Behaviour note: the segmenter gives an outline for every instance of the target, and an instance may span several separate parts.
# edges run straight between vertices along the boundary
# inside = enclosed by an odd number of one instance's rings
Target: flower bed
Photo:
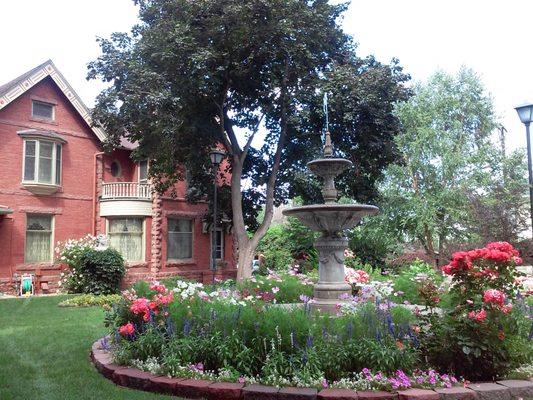
[[[119,385],[137,389],[195,399],[222,400],[282,399],[331,400],[336,399],[365,400],[418,400],[422,399],[431,400],[470,400],[477,397],[484,398],[490,398],[525,399],[533,397],[533,382],[526,380],[509,380],[499,381],[495,384],[485,383],[478,384],[474,383],[464,384],[459,386],[429,389],[406,389],[390,392],[378,390],[358,390],[343,388],[341,382],[338,388],[305,388],[285,387],[281,388],[254,384],[218,382],[206,379],[191,379],[173,378],[131,368],[123,367],[113,363],[112,355],[109,351],[109,342],[108,337],[95,342],[92,347],[91,358],[99,372]],[[430,370],[427,374],[417,377],[424,380],[437,379],[437,374],[432,375]],[[370,371],[363,371],[367,378],[374,380],[376,376],[368,376]],[[403,381],[410,378],[397,374],[397,379]]]
[[[502,376],[509,370],[531,362],[531,344],[527,339],[530,324],[518,297],[513,255],[506,259],[489,257],[473,260],[471,266],[459,256],[453,256],[454,276],[450,292],[451,306],[436,313],[434,307],[439,301],[436,287],[430,282],[423,282],[421,293],[427,312],[411,311],[394,301],[394,291],[387,282],[372,281],[362,284],[358,294],[340,303],[336,316],[312,313],[308,304],[312,301],[305,293],[286,294],[285,279],[292,279],[300,287],[312,287],[295,273],[284,277],[273,272],[267,277],[254,279],[237,286],[206,287],[199,283],[176,281],[172,289],[160,283],[140,283],[132,290],[123,293],[122,299],[105,318],[111,331],[109,348],[116,363],[151,373],[174,377],[246,384],[259,384],[279,387],[346,388],[353,390],[401,390],[415,387],[424,388],[448,387],[457,382],[452,373],[468,378],[492,379]],[[304,306],[295,308],[277,307],[274,303],[283,298],[293,300],[298,295]],[[488,268],[499,273],[477,274]],[[514,249],[498,245],[510,254],[514,254]],[[497,245],[487,245],[489,251]]]

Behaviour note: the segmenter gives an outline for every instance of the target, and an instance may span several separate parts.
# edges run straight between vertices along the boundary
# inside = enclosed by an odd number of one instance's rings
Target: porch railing
[[[134,199],[151,199],[151,192],[149,183],[127,182],[117,182],[113,183],[102,183],[102,199],[123,199],[127,198]]]

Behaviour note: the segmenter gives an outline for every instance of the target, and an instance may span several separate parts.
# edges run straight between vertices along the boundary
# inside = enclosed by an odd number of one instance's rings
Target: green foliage
[[[103,54],[89,65],[88,79],[100,79],[110,85],[98,95],[92,116],[108,133],[108,146],[118,146],[124,137],[138,144],[133,157],[150,159],[150,174],[157,189],[162,192],[184,177],[184,165],[190,173],[187,200],[199,201],[212,194],[212,179],[208,153],[212,147],[223,144],[228,154],[225,172],[232,172],[232,180],[222,179],[220,209],[233,221],[234,232],[240,248],[241,273],[246,274],[250,267],[248,259],[266,229],[257,230],[257,214],[264,205],[268,210],[301,192],[309,195],[303,176],[306,162],[316,156],[322,146],[319,133],[325,128],[321,103],[324,92],[331,93],[330,130],[338,149],[354,162],[357,173],[346,173],[339,181],[340,188],[361,200],[375,195],[374,182],[396,155],[392,141],[400,129],[398,119],[392,113],[394,103],[406,99],[410,92],[403,86],[409,78],[395,59],[388,65],[380,63],[372,57],[358,58],[354,41],[341,29],[340,18],[349,5],[342,2],[287,0],[139,0],[139,23],[128,33],[113,33],[110,39],[98,39]],[[259,129],[264,133],[264,141],[252,140]],[[249,240],[247,232],[260,232],[253,240]],[[271,219],[265,219],[263,228],[267,227]]]
[[[135,339],[118,339],[115,353],[117,360],[125,364],[131,364],[133,360],[157,359],[164,373],[176,376],[185,376],[191,373],[189,366],[201,363],[203,369],[214,372],[229,371],[232,376],[258,377],[259,382],[266,384],[307,384],[312,386],[322,379],[337,380],[369,366],[388,373],[401,369],[411,372],[418,364],[417,351],[408,340],[404,340],[402,333],[413,317],[406,311],[397,311],[391,314],[383,312],[372,306],[364,307],[351,316],[332,316],[312,313],[302,308],[291,308],[235,305],[214,301],[208,302],[196,299],[185,302],[177,301],[171,303],[168,308],[169,315],[162,323],[149,321],[136,325]],[[114,309],[114,329],[132,320],[132,315],[118,308],[128,309],[128,303]],[[397,345],[400,335],[405,342],[401,346]]]
[[[401,156],[401,162],[387,168],[386,179],[381,183],[382,207],[387,213],[383,220],[398,239],[420,243],[429,256],[435,257],[435,253],[443,253],[447,243],[454,241],[472,240],[473,232],[465,229],[473,223],[469,193],[485,193],[490,191],[486,183],[490,178],[493,163],[499,162],[495,155],[496,150],[491,141],[491,135],[496,126],[496,119],[491,98],[487,94],[478,76],[471,70],[463,68],[454,76],[439,71],[423,84],[417,84],[414,89],[414,95],[408,102],[397,104],[396,113],[403,126],[403,132],[394,139]]]
[[[270,276],[257,276],[250,280],[245,280],[237,284],[237,287],[241,292],[246,291],[246,293],[253,294],[257,292],[271,292],[274,287],[280,290],[275,295],[276,303],[299,303],[301,294],[312,298],[313,290],[313,281],[309,279],[302,280],[302,277],[293,276],[286,273],[277,272],[274,277]]]
[[[377,268],[384,268],[386,264],[386,259],[398,251],[399,243],[398,239],[392,235],[386,223],[381,220],[387,215],[381,210],[382,214],[372,217],[365,218],[362,224],[351,230],[348,235],[349,241],[349,247],[354,253],[356,258],[363,264],[369,264]]]
[[[425,302],[419,291],[424,283],[430,282],[438,287],[442,283],[443,277],[441,273],[436,271],[435,267],[419,261],[403,268],[393,277],[394,287],[395,291],[403,293],[399,296],[399,300],[404,301],[408,301],[413,304],[424,304]]]
[[[101,307],[108,308],[122,300],[122,296],[118,294],[102,295],[85,294],[69,298],[59,303],[59,306],[66,307],[88,307],[97,306]]]
[[[78,281],[78,287],[82,293],[88,293],[98,295],[114,294],[118,292],[120,283],[125,273],[124,259],[117,250],[110,248],[103,250],[97,250],[89,248],[80,253],[78,267],[76,270],[76,274]]]
[[[318,268],[318,260],[316,251],[313,246],[314,242],[317,237],[317,233],[313,232],[302,224],[298,219],[292,217],[287,219],[287,223],[272,225],[267,232],[258,245],[257,252],[264,256],[263,273],[267,270],[285,270],[294,263],[298,264],[301,272],[305,272]]]

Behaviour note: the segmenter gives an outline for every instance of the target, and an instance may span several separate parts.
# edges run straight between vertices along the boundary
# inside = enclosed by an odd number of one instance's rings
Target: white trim
[[[129,218],[138,219],[142,219],[142,235],[141,239],[142,243],[141,247],[141,260],[129,260],[123,259],[127,263],[132,263],[132,264],[145,262],[146,254],[146,218],[139,216],[126,216],[122,215],[120,216],[106,217],[106,234],[110,239],[109,224],[110,220],[122,219]]]
[[[88,125],[99,140],[103,142],[107,136],[101,128],[92,126],[93,122],[90,116],[90,111],[64,77],[55,66],[51,60],[49,60],[30,76],[19,82],[0,98],[0,110],[4,108],[9,104],[38,83],[49,76],[56,83],[59,88],[79,114]]]
[[[62,161],[63,149],[61,143],[52,139],[26,138],[28,139],[23,139],[23,151],[22,174],[22,184],[43,185],[61,187],[62,179],[62,169],[63,165]],[[52,143],[51,174],[51,182],[43,182],[39,181],[40,155],[41,142]],[[34,157],[35,161],[34,168],[34,180],[26,180],[25,177],[26,149],[26,145],[27,141],[31,141],[35,142],[35,152]],[[61,146],[59,179],[59,185],[57,182],[57,146]]]

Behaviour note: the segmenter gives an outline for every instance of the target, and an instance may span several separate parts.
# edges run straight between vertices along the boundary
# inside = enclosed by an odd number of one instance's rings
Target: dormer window
[[[32,118],[41,120],[50,121],[54,121],[55,117],[55,105],[50,103],[45,102],[36,100],[32,100]]]
[[[61,182],[62,158],[62,146],[66,141],[53,132],[30,130],[17,132],[23,139],[23,162],[22,185],[34,193],[39,194],[51,194],[55,192],[60,188]]]

